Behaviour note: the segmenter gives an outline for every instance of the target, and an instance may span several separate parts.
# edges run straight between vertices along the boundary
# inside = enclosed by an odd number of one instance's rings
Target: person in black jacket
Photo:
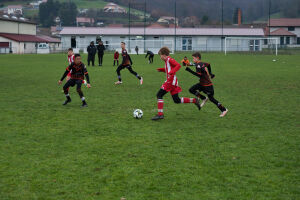
[[[94,66],[95,57],[97,50],[95,46],[93,40],[87,48],[88,56],[88,66],[90,66],[90,62],[92,62],[92,66]]]
[[[98,60],[99,66],[102,66],[103,58],[105,47],[106,46],[104,46],[102,41],[99,41],[97,48],[98,52]]]
[[[145,57],[146,59],[149,55],[149,64],[153,63],[154,53],[148,50],[146,55]]]

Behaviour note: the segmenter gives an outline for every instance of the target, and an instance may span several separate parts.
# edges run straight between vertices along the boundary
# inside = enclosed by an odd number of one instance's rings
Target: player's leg
[[[217,106],[221,112],[220,117],[224,117],[227,114],[228,110],[218,101],[214,98],[214,90],[213,86],[207,86],[204,91],[208,96],[209,100]]]
[[[129,65],[125,67],[131,72],[129,73],[131,73],[137,77],[140,81],[141,86],[143,83],[143,78],[138,74],[136,73],[138,72],[133,71],[132,67]]]
[[[101,56],[98,52],[98,66],[101,66]]]
[[[119,65],[119,60],[117,58],[117,65]]]
[[[123,65],[119,65],[116,71],[118,76],[118,81],[114,83],[117,84],[122,84],[121,74],[120,71],[125,68],[124,67]]]
[[[205,96],[200,93],[203,89],[203,88],[199,83],[194,85],[189,89],[189,92],[193,94],[202,100],[202,102],[200,106],[202,108],[209,99]]]
[[[100,66],[102,66],[103,60],[103,54],[100,54]]]
[[[67,81],[63,87],[64,93],[66,97],[66,99],[64,103],[62,104],[65,105],[66,105],[71,102],[71,99],[69,93],[69,87],[74,86],[75,83],[73,79],[71,79]]]
[[[163,96],[168,93],[168,92],[161,88],[158,92],[156,96],[157,96],[157,100],[158,114],[152,118],[152,120],[156,120],[163,119],[164,117],[163,111],[163,107],[164,103]]]
[[[82,81],[80,80],[76,80],[77,90],[78,95],[79,93],[80,98],[82,101],[82,107],[87,107],[87,103],[86,103],[84,95],[81,89]]]
[[[88,60],[88,66],[90,66],[90,59],[89,56],[87,62]]]
[[[154,56],[151,56],[151,63],[153,63],[153,60]]]
[[[196,98],[192,98],[182,97],[180,98],[178,93],[174,94],[172,96],[174,103],[178,104],[189,103],[194,103],[200,111],[201,108],[199,102],[200,101]]]

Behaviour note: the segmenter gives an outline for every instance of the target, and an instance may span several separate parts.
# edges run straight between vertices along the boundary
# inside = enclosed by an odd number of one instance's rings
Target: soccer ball
[[[135,109],[137,110],[134,110],[133,115],[133,117],[137,119],[141,119],[143,115],[143,111],[139,109]]]

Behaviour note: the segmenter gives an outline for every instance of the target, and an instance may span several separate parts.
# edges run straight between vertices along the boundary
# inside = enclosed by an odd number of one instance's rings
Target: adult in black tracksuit
[[[104,46],[102,41],[99,41],[97,48],[98,52],[98,60],[99,66],[102,66],[103,58],[105,47],[106,46]]]
[[[147,53],[145,57],[146,59],[149,55],[149,64],[152,63],[153,63],[154,53],[150,51],[147,51]]]
[[[92,66],[94,66],[96,51],[97,53],[96,45],[95,47],[93,40],[87,48],[88,56],[88,66],[90,66],[90,62],[92,62]]]

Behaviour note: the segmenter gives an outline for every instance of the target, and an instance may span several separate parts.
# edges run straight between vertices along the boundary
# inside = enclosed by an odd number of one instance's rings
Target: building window
[[[73,36],[71,38],[71,48],[76,48],[76,38],[77,37]]]
[[[154,36],[154,39],[159,39],[159,36]]]
[[[284,45],[284,37],[280,37],[280,45]]]
[[[80,36],[80,38],[85,38],[85,36]]]
[[[289,45],[290,43],[290,37],[286,37],[286,44]]]
[[[268,39],[264,39],[264,45],[268,45]]]
[[[190,37],[183,37],[182,40],[182,50],[185,50],[183,51],[187,50],[191,51],[192,49],[192,38]]]
[[[259,51],[260,49],[260,40],[251,40],[250,39],[249,44],[250,51]]]
[[[288,31],[295,31],[295,27],[288,27]]]
[[[120,36],[121,39],[125,39],[125,36]]]
[[[26,43],[24,43],[24,49],[26,49]]]
[[[298,37],[297,40],[297,44],[300,44],[300,37]]]

